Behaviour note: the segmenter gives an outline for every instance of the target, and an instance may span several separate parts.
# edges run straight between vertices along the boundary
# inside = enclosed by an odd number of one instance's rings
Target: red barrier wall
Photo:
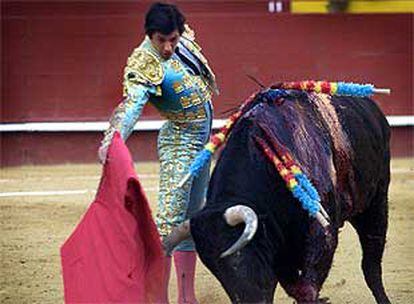
[[[85,133],[86,132],[38,133],[31,133],[27,132],[18,135],[11,133],[0,135],[0,141],[6,147],[12,147],[12,150],[8,150],[3,153],[3,166],[15,166],[23,164],[42,164],[44,165],[68,163],[80,163],[97,162],[97,150],[101,139],[101,135],[95,132]],[[128,139],[127,144],[133,156],[134,161],[142,161],[155,160],[157,156],[156,145],[156,136],[157,132],[139,132],[134,134]],[[412,127],[392,128],[391,140],[391,144],[393,152],[393,157],[405,157],[413,154],[414,145],[412,138]]]
[[[374,97],[387,115],[413,115],[413,14],[355,15],[307,15],[271,14],[267,12],[267,1],[175,1],[185,13],[217,75],[222,94],[214,100],[216,118],[225,117],[221,112],[238,104],[258,87],[246,75],[254,76],[266,85],[279,81],[311,79],[323,79],[373,83],[380,87],[392,88],[392,95]],[[102,1],[96,2],[76,2],[70,1],[30,2],[2,1],[2,122],[53,121],[95,121],[106,120],[113,108],[120,100],[122,71],[127,57],[131,51],[142,39],[143,16],[149,5],[149,1],[131,2]],[[14,145],[8,134],[3,136],[3,159],[11,159],[13,155],[5,155],[20,148]],[[155,119],[160,118],[153,108],[147,106],[142,119]],[[408,150],[408,155],[414,155],[412,147],[394,152],[399,155]],[[76,160],[69,153],[66,161]],[[154,158],[155,154],[146,154],[146,158]],[[411,126],[408,130],[411,138],[413,132]],[[29,135],[12,134],[24,138]],[[405,146],[403,142],[394,147]],[[29,162],[38,162],[31,157]],[[29,160],[22,159],[23,164]]]

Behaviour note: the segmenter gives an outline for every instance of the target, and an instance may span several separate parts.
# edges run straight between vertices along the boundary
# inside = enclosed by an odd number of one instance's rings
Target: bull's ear
[[[241,223],[245,223],[245,227],[243,232],[239,239],[228,249],[219,256],[222,258],[230,255],[235,252],[240,250],[250,242],[254,236],[257,230],[258,224],[258,218],[254,210],[247,206],[243,205],[237,205],[226,209],[224,216],[227,223],[231,226],[235,226]]]

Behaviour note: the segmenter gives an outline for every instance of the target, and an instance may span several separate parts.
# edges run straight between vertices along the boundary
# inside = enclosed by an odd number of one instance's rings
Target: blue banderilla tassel
[[[180,182],[178,185],[179,188],[183,187],[186,182],[192,177],[194,177],[198,176],[205,165],[211,160],[213,153],[207,149],[203,149],[203,150],[199,152],[192,164],[190,166],[189,171],[185,176]]]
[[[309,196],[313,201],[320,202],[320,197],[317,191],[310,181],[307,177],[307,176],[302,173],[297,173],[299,174],[295,174],[295,176],[299,184],[308,194]]]

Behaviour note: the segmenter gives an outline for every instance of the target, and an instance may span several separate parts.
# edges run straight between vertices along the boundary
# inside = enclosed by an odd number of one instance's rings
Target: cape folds
[[[110,147],[100,183],[95,200],[91,204],[80,222],[61,248],[61,258],[63,275],[65,303],[145,303],[156,302],[156,298],[160,293],[163,259],[163,253],[160,239],[145,194],[135,173],[130,153],[120,137],[119,133],[115,133]]]

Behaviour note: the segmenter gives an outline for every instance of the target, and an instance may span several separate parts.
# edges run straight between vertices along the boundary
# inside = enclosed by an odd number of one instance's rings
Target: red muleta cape
[[[162,274],[163,254],[160,238],[153,220],[147,199],[135,173],[131,156],[128,150],[117,132],[108,150],[108,157],[103,169],[103,173],[95,199],[74,231],[61,248],[61,259],[63,272],[64,290],[65,303],[146,303],[155,302],[160,291]]]

